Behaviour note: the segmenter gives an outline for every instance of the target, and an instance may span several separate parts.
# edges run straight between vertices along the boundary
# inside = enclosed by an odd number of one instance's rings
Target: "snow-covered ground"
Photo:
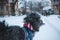
[[[21,16],[6,16],[2,18],[0,18],[0,22],[1,21],[5,20],[6,24],[5,22],[6,26],[8,23],[8,27],[9,26],[13,25],[11,26],[16,25],[17,25],[21,27],[23,27],[24,20],[23,22],[23,19],[27,16],[25,15]]]
[[[44,25],[41,27],[39,32],[37,33],[36,34],[34,38],[34,40],[60,40],[60,18],[59,20],[58,15],[52,15],[48,17],[42,16],[42,19],[45,24],[46,25]]]
[[[41,18],[45,24],[41,26],[39,30],[41,31],[37,32],[36,31],[35,38],[34,36],[33,40],[60,40],[60,18],[59,20],[58,15],[52,15],[47,17],[45,16],[41,16]],[[23,27],[24,20],[23,22],[23,20],[26,15],[22,15],[24,16],[6,16],[2,18],[0,16],[0,21],[5,20],[6,22],[9,26],[12,25],[17,25]]]

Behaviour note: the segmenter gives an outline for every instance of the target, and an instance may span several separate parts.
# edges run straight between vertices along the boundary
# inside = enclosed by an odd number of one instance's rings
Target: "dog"
[[[2,21],[1,23],[0,21],[0,40],[25,40],[24,34],[25,36],[23,29],[22,31],[22,27],[21,29],[20,27],[16,25],[12,26],[8,26],[8,24],[6,27],[5,22],[6,21]]]
[[[6,21],[0,22],[0,40],[32,40],[35,34],[35,32],[39,31],[39,27],[43,24],[42,20],[39,18],[41,18],[40,15],[39,15],[36,13],[31,13],[24,18],[24,23],[22,28],[19,28],[21,27],[16,25],[14,26],[9,26],[7,25],[6,27],[5,22]]]
[[[35,32],[38,32],[40,27],[40,26],[44,24],[42,20],[41,19],[40,15],[36,13],[32,13],[28,14],[24,19],[24,23],[25,33],[27,36],[26,39],[26,40],[30,40],[28,39],[32,40],[34,36]],[[26,33],[26,31],[27,31],[27,32]],[[27,34],[28,34],[29,35],[27,35]]]

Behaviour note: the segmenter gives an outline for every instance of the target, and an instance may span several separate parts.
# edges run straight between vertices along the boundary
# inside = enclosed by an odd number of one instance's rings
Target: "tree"
[[[38,2],[38,10],[40,13],[43,9],[42,3],[40,2]]]

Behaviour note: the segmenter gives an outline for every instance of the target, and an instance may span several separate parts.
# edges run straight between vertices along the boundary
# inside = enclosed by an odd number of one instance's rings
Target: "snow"
[[[49,17],[47,20],[49,20],[49,23],[51,23],[53,27],[52,28],[54,28],[55,30],[60,33],[60,21],[59,21],[60,19],[59,18],[57,18],[57,16],[54,15],[55,17],[52,16],[51,14],[51,17]],[[50,19],[52,19],[51,21]],[[50,18],[50,19],[49,18]],[[57,21],[56,21],[57,20]]]
[[[35,38],[34,36],[33,40],[60,40],[60,18],[59,20],[58,15],[53,15],[47,16],[49,17],[43,16],[41,14],[41,18],[45,24],[41,26],[39,30],[41,31],[35,33]],[[24,16],[6,16],[2,18],[0,16],[0,21],[5,20],[6,22],[6,24],[10,25],[8,26],[13,25],[17,25],[21,27],[23,27],[24,20],[23,22],[24,17],[26,17],[26,15],[22,15]]]
[[[51,9],[51,1],[49,0],[25,0],[26,2],[30,1],[35,2],[42,2],[43,10],[46,10]],[[25,3],[24,5],[25,2],[21,0],[22,1],[19,0],[18,3],[18,9],[21,9],[19,8],[24,7]]]
[[[6,26],[8,23],[8,27],[9,26],[13,25],[11,26],[16,25],[17,25],[21,27],[23,27],[24,20],[23,22],[23,19],[27,16],[25,15],[21,16],[6,16],[2,18],[0,18],[1,20],[0,21],[5,20],[6,24],[5,22]]]
[[[43,8],[43,10],[46,10],[51,9],[51,0],[41,0]]]
[[[48,17],[42,16],[42,19],[45,24],[46,25],[44,25],[41,27],[39,32],[37,33],[36,34],[34,38],[34,40],[60,40],[60,19],[58,19],[58,15],[52,15]]]
[[[45,7],[44,6],[43,10],[47,10],[52,8],[49,6]]]
[[[24,7],[24,1],[19,1],[18,4],[18,9],[21,9],[19,8]]]
[[[36,2],[45,1],[49,1],[50,3],[50,0],[25,0],[28,1],[38,1]]]

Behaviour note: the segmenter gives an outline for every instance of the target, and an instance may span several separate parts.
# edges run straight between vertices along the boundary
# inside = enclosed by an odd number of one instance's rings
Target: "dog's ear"
[[[24,20],[25,23],[27,21],[27,17],[25,17]]]
[[[28,18],[26,17],[23,19],[26,20]]]
[[[28,15],[24,18],[24,22],[30,22],[30,16]]]

